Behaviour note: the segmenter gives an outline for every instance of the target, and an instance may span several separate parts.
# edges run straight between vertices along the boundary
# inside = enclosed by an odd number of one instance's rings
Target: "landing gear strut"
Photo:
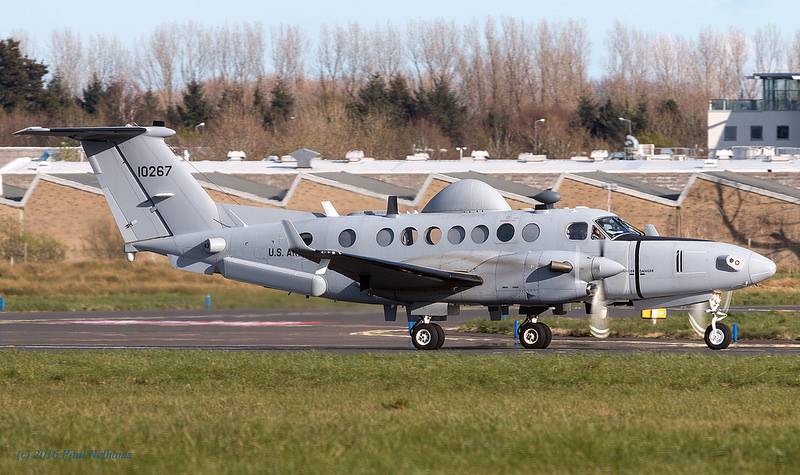
[[[552,340],[552,331],[546,324],[536,321],[536,318],[528,318],[519,328],[519,340],[521,345],[527,349],[544,349],[548,347]]]
[[[416,349],[423,350],[437,350],[443,346],[445,339],[445,334],[441,326],[435,323],[431,322],[430,317],[426,316],[418,321],[412,329],[411,334],[412,342]]]

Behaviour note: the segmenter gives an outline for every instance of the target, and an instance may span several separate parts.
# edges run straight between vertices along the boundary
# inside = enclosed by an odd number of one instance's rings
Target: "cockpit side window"
[[[595,225],[592,226],[592,230],[591,239],[594,240],[604,240],[605,236],[601,230]]]
[[[584,222],[576,222],[569,225],[567,229],[567,237],[571,240],[586,240],[588,233],[588,224]]]
[[[608,236],[613,240],[622,235],[628,234],[633,235],[643,235],[644,233],[635,227],[616,216],[607,216],[595,220],[595,222],[602,230]]]

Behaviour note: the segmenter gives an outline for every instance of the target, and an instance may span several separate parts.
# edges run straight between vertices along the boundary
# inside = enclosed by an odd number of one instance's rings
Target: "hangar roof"
[[[249,180],[240,176],[216,172],[209,172],[205,173],[192,173],[197,180],[214,185],[209,187],[211,190],[217,187],[250,194],[262,198],[276,200],[281,200],[286,194],[288,190],[274,186]]]
[[[680,193],[673,190],[646,183],[623,175],[613,174],[600,171],[579,173],[577,175],[594,180],[616,185],[643,193],[671,200],[677,200],[680,195]]]
[[[413,200],[416,195],[416,190],[389,183],[373,178],[346,172],[341,171],[337,172],[333,172],[313,173],[318,177],[336,181],[344,184],[363,189],[384,195],[394,195],[401,199]]]
[[[774,181],[732,172],[708,172],[707,175],[725,180],[747,186],[760,189],[798,199],[800,199],[800,189],[793,187],[784,185]]]
[[[467,171],[465,172],[457,172],[447,173],[448,176],[460,179],[473,179],[481,181],[499,190],[531,198],[543,190],[537,189],[524,184],[516,183],[512,181],[478,172],[474,171]]]

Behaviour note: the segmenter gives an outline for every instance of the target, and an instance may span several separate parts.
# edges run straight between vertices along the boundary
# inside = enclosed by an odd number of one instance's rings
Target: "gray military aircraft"
[[[175,156],[164,140],[175,132],[156,121],[153,126],[54,128],[30,127],[16,134],[67,137],[81,141],[124,240],[129,259],[142,250],[165,255],[176,269],[205,274],[219,273],[226,278],[315,297],[382,305],[386,321],[395,321],[399,305],[405,308],[415,348],[426,350],[441,348],[446,336],[437,322],[457,313],[461,305],[487,306],[492,319],[500,319],[511,306],[519,306],[519,313],[526,316],[518,335],[523,348],[546,349],[553,336],[548,326],[536,318],[549,309],[562,314],[566,304],[584,302],[594,336],[609,336],[607,309],[610,305],[633,306],[638,309],[677,307],[710,301],[711,324],[705,330],[705,341],[711,349],[725,349],[731,342],[731,330],[720,321],[726,315],[718,310],[718,292],[743,288],[760,282],[775,274],[776,264],[761,255],[734,245],[687,238],[661,237],[650,224],[644,233],[611,212],[590,208],[556,209],[557,193],[547,190],[533,198],[544,204],[529,210],[513,211],[497,191],[479,180],[462,180],[449,185],[432,198],[419,214],[398,213],[397,197],[389,197],[386,211],[365,211],[340,217],[328,203],[326,214],[215,203],[192,176],[189,165]]]

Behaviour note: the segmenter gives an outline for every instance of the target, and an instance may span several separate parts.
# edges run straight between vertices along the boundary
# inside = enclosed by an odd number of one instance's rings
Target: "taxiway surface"
[[[157,349],[292,350],[312,350],[342,352],[391,352],[412,350],[405,319],[399,315],[397,322],[385,322],[380,312],[359,310],[289,311],[212,311],[1,313],[0,315],[0,346],[28,349]],[[655,352],[710,352],[701,340],[617,339],[570,338],[556,336],[547,352],[565,353],[579,351],[622,352],[636,351]],[[447,336],[443,351],[498,353],[523,351],[511,336],[458,333],[454,329],[467,318],[486,317],[485,312],[470,310],[443,323]],[[724,353],[749,354],[800,354],[800,341],[746,341],[736,344]],[[776,307],[769,310],[798,311],[797,307]],[[750,309],[746,311],[764,311],[764,308]]]

